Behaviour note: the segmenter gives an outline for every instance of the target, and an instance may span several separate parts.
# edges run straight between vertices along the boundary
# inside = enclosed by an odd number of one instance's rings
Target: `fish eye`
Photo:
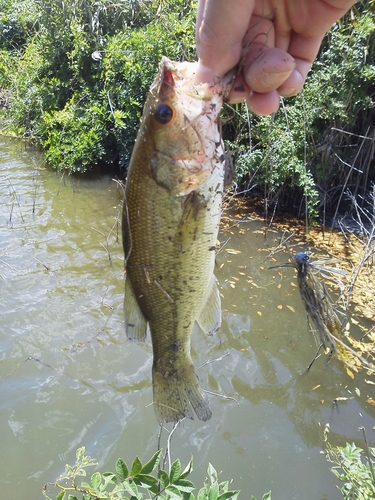
[[[157,122],[163,125],[167,124],[168,123],[172,120],[173,116],[173,111],[171,107],[165,104],[161,103],[156,106],[154,113],[154,116]]]

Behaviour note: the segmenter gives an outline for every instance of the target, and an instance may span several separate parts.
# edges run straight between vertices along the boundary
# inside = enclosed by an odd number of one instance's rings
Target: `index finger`
[[[197,78],[206,71],[211,72],[213,76],[222,77],[235,66],[240,61],[242,46],[242,41],[248,28],[250,19],[254,8],[255,0],[200,0],[198,10],[196,35],[197,47],[197,53],[199,62]]]

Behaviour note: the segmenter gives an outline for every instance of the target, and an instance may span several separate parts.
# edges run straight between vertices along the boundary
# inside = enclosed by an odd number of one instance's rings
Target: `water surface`
[[[2,499],[42,498],[42,486],[63,473],[65,463],[75,463],[75,449],[85,444],[88,453],[99,462],[101,471],[113,470],[116,459],[121,457],[129,463],[138,454],[143,461],[156,451],[159,429],[152,407],[151,370],[151,347],[149,339],[144,345],[128,342],[124,335],[122,308],[124,282],[119,217],[122,199],[121,188],[109,177],[76,179],[45,170],[40,155],[20,142],[0,138],[0,423],[1,429],[0,486]],[[202,484],[209,460],[219,472],[222,480],[233,479],[232,487],[243,490],[240,498],[259,497],[271,489],[273,499],[340,500],[335,478],[321,452],[323,427],[329,422],[333,444],[356,441],[361,446],[360,426],[366,426],[369,441],[374,445],[374,409],[366,403],[372,389],[361,376],[352,381],[345,373],[340,362],[320,357],[309,372],[305,371],[316,351],[315,341],[309,332],[293,269],[269,270],[269,265],[287,261],[286,253],[275,253],[274,261],[264,260],[280,241],[280,234],[272,230],[264,237],[262,222],[246,217],[236,224],[236,212],[225,213],[234,223],[224,228],[220,236],[222,248],[217,258],[217,276],[222,296],[223,324],[217,336],[207,338],[199,331],[194,332],[193,355],[203,387],[208,390],[236,400],[209,395],[214,417],[208,422],[184,421],[172,436],[172,459],[179,457],[184,464],[194,455],[193,482]],[[337,397],[348,398],[335,406],[332,401]]]

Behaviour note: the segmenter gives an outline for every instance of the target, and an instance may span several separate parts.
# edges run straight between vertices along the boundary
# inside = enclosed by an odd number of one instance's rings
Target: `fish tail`
[[[183,368],[162,374],[158,370],[157,366],[153,366],[153,391],[154,407],[157,419],[160,423],[165,422],[177,422],[183,418],[194,418],[193,409],[198,418],[203,421],[209,420],[212,415],[209,404],[200,386],[192,363],[188,362]]]

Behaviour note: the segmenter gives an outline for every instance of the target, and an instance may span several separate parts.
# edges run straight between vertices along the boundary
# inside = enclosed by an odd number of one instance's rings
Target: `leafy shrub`
[[[4,49],[10,51],[22,49],[31,37],[37,24],[38,16],[38,10],[36,2],[33,0],[20,0],[15,2],[7,0],[0,0],[0,49]]]
[[[118,459],[115,466],[115,472],[109,472],[101,473],[97,471],[92,474],[89,482],[83,481],[78,485],[78,478],[87,476],[87,469],[98,464],[85,454],[85,447],[80,447],[76,453],[76,462],[74,466],[66,465],[64,475],[57,479],[54,486],[60,490],[55,500],[78,500],[77,494],[84,500],[106,499],[113,500],[141,500],[147,497],[158,498],[162,500],[178,499],[189,500],[236,500],[240,491],[229,491],[229,481],[219,482],[218,475],[213,466],[209,464],[207,472],[207,478],[204,485],[198,492],[196,498],[193,493],[195,486],[190,480],[186,479],[191,473],[193,469],[193,462],[192,458],[183,471],[179,458],[172,463],[168,472],[160,468],[160,463],[163,451],[159,450],[144,464],[136,456],[130,469],[122,459]],[[44,485],[43,492],[46,498],[51,500],[47,493],[48,485]],[[264,495],[262,500],[271,500],[271,493]],[[256,500],[253,496],[250,500]]]
[[[375,456],[375,448],[368,448],[371,457],[366,457],[363,449],[359,448],[353,442],[352,444],[346,443],[346,447],[333,447],[328,444],[327,449],[327,459],[336,466],[332,468],[333,474],[344,484],[340,489],[344,499],[349,500],[355,499],[360,500],[369,500],[375,498],[375,480],[373,467],[370,459]]]
[[[181,0],[170,0],[161,4],[155,1],[145,3],[116,1],[110,4],[102,0],[46,0],[33,0],[38,7],[38,24],[33,35],[24,46],[24,51],[18,53],[17,69],[8,80],[12,96],[13,133],[31,138],[42,145],[48,162],[56,169],[67,169],[72,172],[83,172],[97,165],[125,166],[129,159],[138,127],[146,92],[155,74],[162,54],[179,60],[182,53],[187,58],[193,58],[194,42],[194,29],[193,10],[190,4]],[[92,58],[93,53],[100,56]]]
[[[38,127],[41,137],[41,143],[44,148],[46,161],[61,169],[69,167],[70,171],[77,172],[82,172],[96,165],[105,158],[106,152],[103,145],[106,129],[106,118],[108,113],[106,108],[90,101],[88,97],[86,103],[80,102],[78,106],[73,96],[62,111],[44,112]]]
[[[170,14],[168,18],[148,25],[144,28],[136,30],[129,29],[112,37],[106,45],[101,64],[104,90],[113,110],[117,113],[111,117],[115,137],[119,154],[120,167],[127,166],[133,146],[140,120],[147,91],[156,73],[162,55],[166,55],[172,59],[177,60],[181,59],[181,52],[185,51],[187,58],[191,58],[193,51],[193,21],[191,17],[180,20],[178,14]]]
[[[15,62],[14,57],[13,59],[11,55],[7,50],[0,49],[0,88],[9,89],[11,85],[11,75],[14,70],[13,66],[14,66]]]

